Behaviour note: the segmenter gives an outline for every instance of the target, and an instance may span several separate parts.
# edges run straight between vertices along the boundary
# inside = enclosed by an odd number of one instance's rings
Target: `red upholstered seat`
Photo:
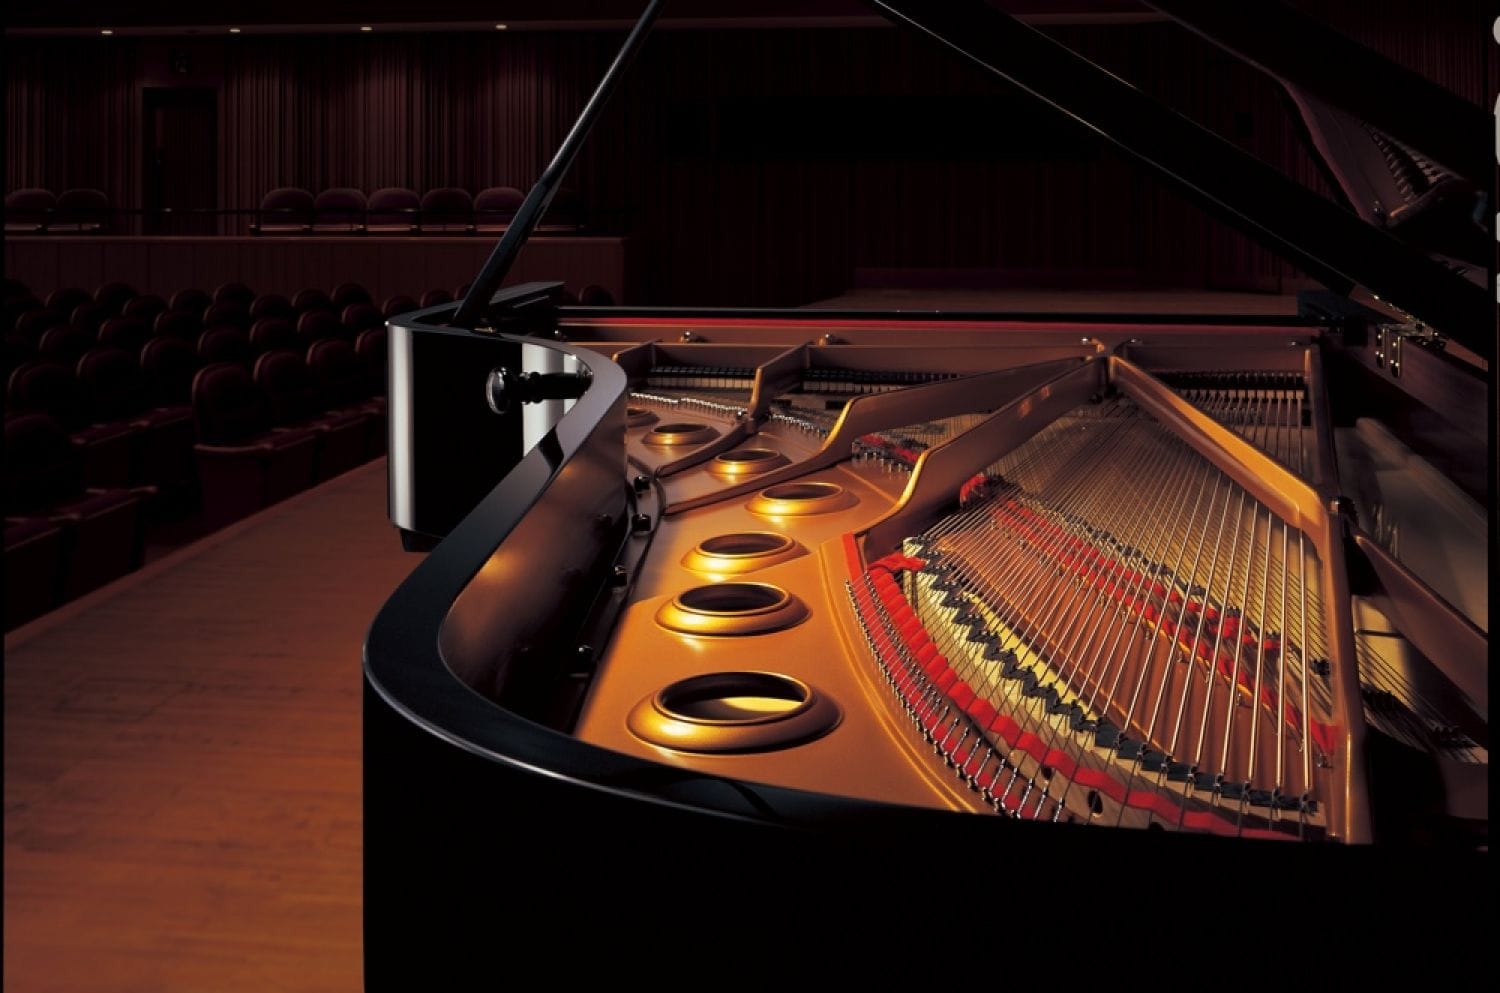
[[[47,230],[52,220],[52,213],[56,206],[56,197],[50,190],[39,188],[23,188],[12,191],[6,195],[4,205],[4,229],[7,234],[37,233]]]
[[[127,303],[138,296],[137,290],[129,284],[117,281],[103,283],[94,291],[93,298],[95,304],[105,309],[109,316],[114,316],[120,314]]]
[[[307,233],[312,228],[315,201],[313,195],[305,189],[285,187],[271,190],[262,199],[257,215],[256,223],[252,224],[251,231],[255,234],[278,234],[282,235]]]
[[[109,319],[100,327],[97,340],[101,346],[120,349],[133,356],[138,356],[141,349],[150,336],[146,324],[133,318],[119,317]]]
[[[203,330],[201,317],[197,314],[179,310],[165,310],[156,315],[153,322],[153,337],[166,337],[175,338],[192,344],[196,343]]]
[[[418,226],[422,233],[439,233],[460,234],[470,232],[473,222],[473,199],[466,190],[454,187],[431,189],[422,198]]]
[[[59,196],[50,230],[59,232],[96,233],[108,229],[110,216],[110,204],[106,193],[96,189],[75,188],[66,190]]]
[[[255,297],[253,290],[242,282],[232,281],[219,285],[212,294],[212,303],[217,304],[236,304],[243,308],[248,309]]]
[[[367,289],[358,283],[352,282],[344,282],[334,287],[330,293],[330,300],[334,311],[341,312],[351,305],[360,304],[372,304],[372,298]]]
[[[367,200],[362,190],[355,188],[332,188],[321,191],[314,201],[313,231],[319,233],[333,234],[342,233],[354,234],[363,232]]]
[[[248,303],[242,304],[238,302],[214,303],[204,310],[202,317],[204,328],[234,327],[247,332],[251,322],[248,310]]]
[[[422,202],[414,190],[404,188],[382,188],[373,192],[368,199],[366,207],[366,231],[371,234],[390,235],[415,233]]]
[[[351,339],[360,332],[372,328],[384,325],[385,319],[377,308],[369,303],[353,303],[343,308],[340,317],[341,323],[349,334]]]
[[[70,324],[64,324],[48,329],[42,336],[37,348],[40,357],[66,365],[74,365],[94,343],[94,336],[86,330]]]
[[[227,362],[248,366],[252,358],[252,353],[248,336],[244,331],[233,327],[221,327],[207,330],[198,338],[197,349],[201,362],[206,365]]]
[[[291,323],[279,317],[262,317],[254,322],[249,332],[249,343],[252,354],[256,356],[279,349],[293,349],[298,346],[299,340]]]
[[[213,302],[211,296],[205,291],[195,288],[189,288],[177,291],[170,299],[169,304],[171,309],[189,312],[201,317],[203,313]]]
[[[168,309],[167,302],[160,297],[155,295],[148,294],[135,297],[125,302],[119,311],[120,315],[148,322],[154,321],[157,316]]]
[[[298,291],[292,298],[292,305],[295,311],[299,314],[317,310],[330,311],[334,309],[332,301],[328,294],[321,289],[309,288]]]
[[[254,320],[271,317],[278,318],[289,321],[295,318],[296,312],[291,303],[287,298],[279,294],[260,294],[251,303],[249,307],[249,316]]]
[[[314,480],[318,440],[312,430],[272,430],[268,401],[247,370],[235,363],[218,363],[201,369],[194,378],[192,390],[194,416],[200,440],[195,448],[203,494],[204,514],[211,527],[226,524],[305,489]]]

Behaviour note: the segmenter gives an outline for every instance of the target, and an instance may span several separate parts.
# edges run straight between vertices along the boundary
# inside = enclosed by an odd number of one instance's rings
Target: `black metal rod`
[[[1492,131],[1492,115],[1440,86],[1338,33],[1328,26],[1275,0],[1240,0],[1204,3],[1200,0],[1144,0],[1148,4],[1214,44],[1287,83],[1293,84],[1408,144],[1484,189],[1491,185],[1494,167],[1487,147]],[[1475,22],[1474,31],[1486,30],[1490,24]]]
[[[1342,295],[1360,284],[1487,359],[1494,356],[1493,304],[1485,288],[1472,284],[1391,235],[1376,228],[1167,107],[1053,39],[978,0],[870,0],[874,6],[893,21],[918,30],[1049,105],[1157,172],[1206,209],[1240,229]]]
[[[661,0],[651,0],[633,28],[553,158],[529,192],[496,247],[475,279],[454,317],[454,325],[472,328],[484,315],[494,293],[500,286],[522,248],[548,207],[561,181],[581,148],[598,116],[648,34],[657,16]]]

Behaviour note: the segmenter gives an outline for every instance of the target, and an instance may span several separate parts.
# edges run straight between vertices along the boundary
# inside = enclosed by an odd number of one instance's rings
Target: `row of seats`
[[[140,566],[145,530],[172,495],[190,494],[192,508],[201,508],[199,526],[210,531],[384,453],[385,331],[383,324],[361,329],[354,338],[283,339],[260,352],[221,362],[204,353],[204,338],[238,328],[206,329],[196,343],[169,335],[149,336],[136,352],[97,340],[71,364],[52,355],[27,358],[9,372],[6,382],[6,471],[4,488],[7,629]],[[137,298],[110,283],[87,302],[121,316]],[[26,289],[9,280],[3,288],[7,305]],[[49,303],[70,304],[72,294],[53,295]],[[405,297],[390,305],[409,309],[417,304]],[[323,299],[350,298],[338,288]]]
[[[500,232],[512,221],[524,198],[520,190],[512,187],[490,187],[473,196],[465,189],[454,187],[433,188],[420,197],[409,188],[382,188],[367,196],[357,188],[335,188],[322,191],[315,197],[307,189],[284,187],[269,191],[261,202],[253,233],[272,234],[323,233],[365,233],[387,235],[426,233]],[[542,222],[546,228],[576,228],[581,224],[576,197],[570,190],[558,190]]]
[[[101,190],[80,188],[66,190],[59,196],[44,188],[22,188],[7,193],[4,203],[4,229],[7,234],[48,232],[52,231],[95,232],[104,230],[108,223],[110,204],[108,197]]]
[[[358,188],[330,188],[315,195],[303,188],[280,187],[265,194],[250,226],[251,234],[348,234],[495,233],[505,230],[524,200],[522,192],[514,187],[489,187],[472,196],[467,190],[451,186],[433,189],[420,196],[410,188],[382,188],[367,196]],[[59,196],[44,188],[24,188],[11,191],[5,197],[5,229],[6,233],[101,232],[108,228],[112,210],[108,195],[97,189],[68,189]],[[582,225],[576,194],[565,189],[557,191],[542,222],[543,229],[577,229]]]

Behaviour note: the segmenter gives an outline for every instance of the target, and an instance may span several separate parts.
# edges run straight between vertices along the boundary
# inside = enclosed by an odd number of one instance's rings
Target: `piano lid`
[[[1050,37],[979,0],[871,0],[888,17],[926,35],[1071,118],[1164,177],[1185,194],[1342,295],[1360,285],[1488,360],[1494,353],[1493,309],[1487,291],[1386,230],[1373,226],[1155,100]],[[1250,41],[1238,48],[1226,40],[1235,36],[1234,18],[1210,19],[1213,39],[1245,59],[1244,50],[1263,55],[1263,46]],[[1360,65],[1388,67],[1393,79],[1411,74],[1345,39],[1338,50],[1361,52]],[[1469,121],[1471,116],[1451,114],[1456,98],[1441,102],[1432,119]],[[1470,157],[1450,152],[1462,140],[1441,142],[1445,154],[1471,169]],[[1286,63],[1299,80],[1317,79],[1294,59]],[[1416,103],[1429,95],[1430,85],[1406,98]],[[1180,5],[1167,3],[1156,5],[1175,17]],[[1396,115],[1397,126],[1409,124],[1410,115]],[[1345,105],[1363,107],[1364,102],[1344,100]],[[1320,84],[1319,91],[1340,93]]]

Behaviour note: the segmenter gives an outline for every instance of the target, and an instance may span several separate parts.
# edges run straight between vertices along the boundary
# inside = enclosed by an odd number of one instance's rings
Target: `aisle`
[[[4,989],[10,993],[177,991],[357,990],[361,985],[360,647],[373,614],[419,559],[403,553],[385,514],[385,460],[379,460],[257,515],[10,634],[5,641],[5,778]]]

